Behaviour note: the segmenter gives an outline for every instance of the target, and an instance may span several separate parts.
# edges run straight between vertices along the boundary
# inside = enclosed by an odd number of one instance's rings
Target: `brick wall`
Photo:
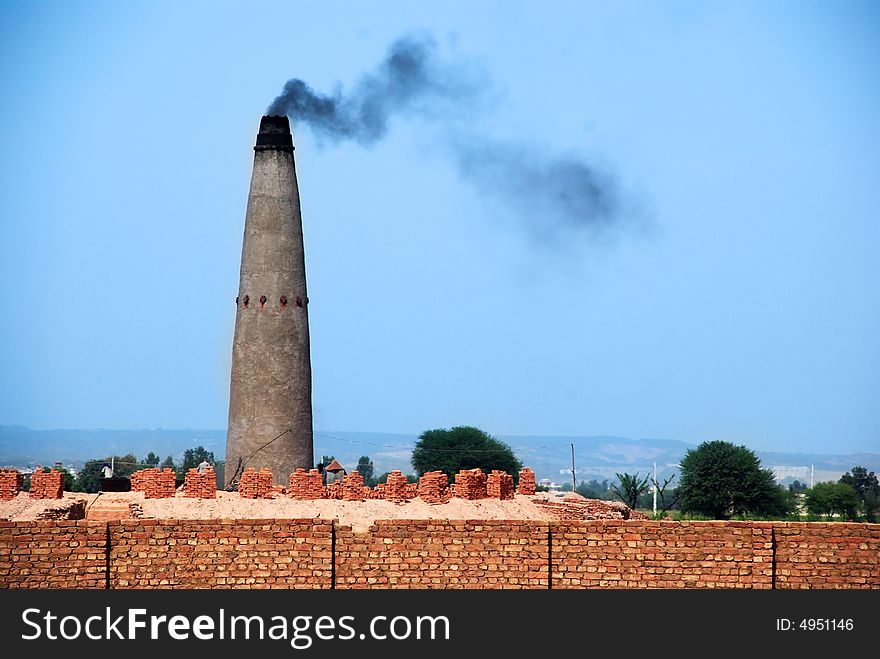
[[[13,522],[0,520],[0,588],[104,588],[106,584],[106,552],[107,528],[105,523],[80,520],[70,521]]]
[[[552,588],[772,588],[772,523],[750,522],[670,522],[607,520],[560,522],[552,526]]]
[[[484,520],[471,521],[419,520],[376,521],[366,533],[357,533],[346,527],[337,527],[335,549],[336,588],[449,588],[460,589],[547,588],[548,525],[537,522]]]
[[[841,523],[774,523],[776,553],[776,588],[822,588],[826,589],[847,588],[880,588],[880,524]]]
[[[543,588],[880,588],[880,524],[752,522],[668,522],[609,520],[552,522],[506,521],[385,520],[360,534],[326,519],[251,520],[165,520],[0,522],[0,588],[104,588],[107,583],[114,588]]]
[[[282,520],[126,520],[110,526],[110,588],[307,588],[318,589],[331,587],[332,554],[332,522],[312,519]]]

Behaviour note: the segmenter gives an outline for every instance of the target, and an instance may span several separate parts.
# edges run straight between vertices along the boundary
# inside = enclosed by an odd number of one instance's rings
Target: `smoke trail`
[[[573,156],[544,156],[534,148],[521,144],[491,142],[470,138],[466,140],[457,140],[452,146],[454,159],[462,178],[478,188],[481,192],[498,198],[520,214],[530,230],[548,239],[561,238],[572,232],[581,232],[596,236],[616,226],[626,213],[623,195],[616,180],[610,173]]]
[[[449,62],[440,62],[436,57],[433,39],[408,37],[394,41],[387,56],[374,73],[364,75],[349,95],[338,89],[330,96],[317,93],[306,83],[298,78],[289,80],[267,110],[267,114],[287,114],[296,122],[307,123],[318,133],[337,140],[353,140],[369,146],[386,135],[389,119],[395,114],[415,113],[435,117],[452,113],[461,102],[466,104],[477,99],[481,85],[478,71]]]
[[[331,96],[318,93],[300,79],[291,79],[266,111],[270,114],[288,114],[295,124],[308,124],[316,134],[338,141],[349,140],[370,146],[387,133],[390,119],[396,115],[417,114],[443,124],[444,142],[462,178],[485,194],[500,199],[526,220],[529,229],[546,238],[564,238],[573,233],[595,236],[619,224],[626,215],[624,197],[616,178],[609,172],[575,156],[545,155],[513,143],[491,142],[466,136],[455,119],[458,114],[469,110],[471,119],[490,86],[480,68],[471,64],[438,59],[433,39],[408,37],[394,41],[387,56],[374,72],[364,75],[349,94],[338,88]]]

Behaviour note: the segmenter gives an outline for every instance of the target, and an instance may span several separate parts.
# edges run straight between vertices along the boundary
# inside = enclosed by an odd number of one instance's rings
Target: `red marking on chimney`
[[[243,299],[243,305],[246,307],[248,307],[250,298],[249,299],[249,295],[245,295]]]
[[[300,296],[296,296],[295,301],[296,306],[302,308],[303,306],[303,301],[301,297]]]
[[[280,304],[282,308],[286,307],[288,303],[288,298],[284,295],[283,294],[280,298]]]
[[[265,305],[267,301],[267,297],[264,295],[262,295],[259,299],[261,307],[265,306]]]

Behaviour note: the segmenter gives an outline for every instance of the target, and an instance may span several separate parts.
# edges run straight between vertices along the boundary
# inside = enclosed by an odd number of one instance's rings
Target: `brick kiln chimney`
[[[233,346],[225,477],[228,484],[248,467],[269,468],[277,484],[287,483],[290,474],[298,467],[313,467],[313,451],[310,356],[305,267],[300,205],[289,122],[287,116],[263,116],[256,140],[254,163],[246,214]]]

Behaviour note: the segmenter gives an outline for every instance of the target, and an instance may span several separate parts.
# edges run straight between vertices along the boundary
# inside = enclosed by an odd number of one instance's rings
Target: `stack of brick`
[[[450,496],[448,489],[448,477],[443,471],[434,471],[425,473],[419,480],[418,487],[418,496],[425,502],[431,504],[445,503],[449,500]]]
[[[176,474],[172,469],[168,468],[161,469],[157,468],[150,468],[137,471],[130,476],[132,491],[139,492],[143,492],[146,498],[169,498],[174,497],[176,490]]]
[[[408,481],[406,476],[400,470],[393,470],[387,477],[383,492],[385,500],[397,503],[401,503],[407,500],[407,489]]]
[[[385,497],[384,492],[385,484],[381,483],[375,486],[375,488],[365,488],[365,499],[380,499],[384,500]]]
[[[549,500],[536,497],[533,501],[557,519],[562,520],[644,520],[649,518],[641,513],[631,510],[621,502],[613,502],[591,499],[576,499]]]
[[[418,495],[418,487],[419,487],[417,482],[413,483],[408,482],[404,488],[404,496],[407,500],[416,498]]]
[[[216,475],[212,467],[208,467],[204,473],[199,473],[196,468],[189,469],[185,476],[184,485],[184,496],[190,498],[198,498],[211,499],[216,498]]]
[[[267,468],[261,468],[258,473],[254,468],[248,467],[243,473],[239,481],[238,490],[239,494],[242,498],[259,499],[263,499],[270,498],[273,490],[273,475]]]
[[[536,492],[536,481],[534,472],[529,468],[525,467],[519,473],[519,478],[517,492],[522,495],[533,496]]]
[[[50,472],[38,471],[32,473],[30,491],[30,498],[41,499],[58,499],[62,498],[63,492],[63,473],[54,469]]]
[[[343,499],[342,481],[336,481],[325,486],[321,498],[328,499]]]
[[[298,500],[312,500],[324,498],[325,494],[320,472],[316,469],[312,469],[307,472],[302,468],[298,468],[290,476],[287,494],[291,497]]]
[[[479,469],[473,469],[471,470],[461,470],[455,477],[454,496],[458,498],[473,500],[487,498],[487,476]]]
[[[486,492],[488,497],[505,500],[514,498],[514,486],[513,477],[504,471],[496,470],[492,470],[487,479],[486,484]]]
[[[342,499],[349,501],[360,501],[364,500],[364,491],[365,489],[363,476],[359,474],[358,470],[354,470],[346,475],[341,487]]]
[[[23,475],[15,469],[0,469],[0,500],[7,500],[15,498],[21,490],[23,485]]]

